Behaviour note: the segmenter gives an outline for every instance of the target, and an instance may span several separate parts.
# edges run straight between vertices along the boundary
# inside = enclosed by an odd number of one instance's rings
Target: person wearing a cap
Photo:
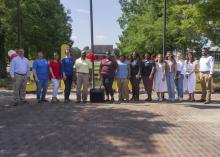
[[[70,97],[71,90],[74,74],[74,70],[73,68],[75,63],[75,59],[70,55],[70,51],[67,49],[65,52],[66,56],[62,59],[62,64],[61,64],[64,83],[65,84],[64,97],[64,102],[70,102],[69,95]]]
[[[36,82],[37,88],[37,99],[38,103],[45,102],[47,102],[46,97],[48,85],[48,62],[47,60],[43,58],[43,54],[42,52],[38,52],[38,54],[37,59],[33,62],[33,66],[32,66],[33,68],[34,78]]]
[[[202,48],[201,52],[202,56],[200,59],[199,64],[200,79],[201,83],[202,91],[202,95],[200,101],[201,102],[205,102],[203,103],[207,104],[211,102],[211,94],[212,86],[211,81],[212,83],[212,78],[214,71],[214,58],[208,54],[208,48]]]
[[[88,93],[89,82],[91,81],[92,67],[92,63],[87,57],[86,51],[82,51],[81,53],[81,57],[77,59],[74,67],[76,72],[77,80],[77,103],[80,103],[82,101],[84,103],[88,102],[87,101]]]
[[[106,58],[101,60],[99,72],[100,79],[101,79],[103,84],[105,88],[105,92],[107,97],[107,101],[110,101],[109,96],[111,96],[111,100],[113,103],[114,99],[114,92],[112,87],[114,80],[115,75],[117,67],[118,67],[118,65],[114,58],[111,56],[111,52],[109,51],[107,52],[106,53]]]
[[[26,99],[25,101],[26,91],[26,84],[28,79],[29,81],[30,75],[30,68],[29,61],[28,59],[24,57],[24,51],[25,50],[21,49],[17,52],[18,56],[13,59],[10,66],[10,75],[11,77],[14,81],[14,94],[15,104],[13,105],[17,105],[21,103],[27,103]]]

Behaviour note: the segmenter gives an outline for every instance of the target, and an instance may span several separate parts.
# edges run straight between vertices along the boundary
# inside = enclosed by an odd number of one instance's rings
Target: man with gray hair
[[[21,103],[27,103],[26,99],[25,101],[26,91],[26,85],[27,81],[30,77],[30,68],[29,61],[28,59],[24,57],[24,51],[23,49],[19,49],[17,53],[18,53],[18,56],[13,59],[10,66],[10,75],[14,82],[14,92],[15,106]]]

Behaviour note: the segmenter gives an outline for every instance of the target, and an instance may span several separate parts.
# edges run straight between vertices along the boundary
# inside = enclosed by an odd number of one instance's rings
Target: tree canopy
[[[220,38],[219,32],[220,34],[220,15],[219,17],[220,9],[220,0],[171,0],[167,2],[167,50],[177,50],[186,51],[186,49],[191,49],[195,50],[203,46],[210,40],[218,46]],[[123,31],[119,39],[118,48],[123,52],[129,52],[133,51],[144,52],[148,51],[157,53],[162,51],[163,23],[164,13],[164,0],[119,0],[120,4],[121,4],[122,14],[118,21]]]
[[[48,58],[52,55],[53,51],[57,51],[60,50],[60,46],[65,43],[71,45],[73,44],[73,41],[70,39],[72,31],[71,24],[70,25],[71,19],[69,15],[70,11],[66,11],[63,6],[60,2],[60,0],[54,0],[50,1],[46,0],[20,0],[21,20],[21,36],[22,46],[29,55],[31,57],[35,56],[37,51],[43,51]],[[17,28],[17,11],[16,0],[12,1],[4,0],[0,0],[0,12],[1,16],[0,21],[0,36],[1,44],[0,49],[4,51],[8,51],[10,49],[18,49],[17,38],[18,29]]]

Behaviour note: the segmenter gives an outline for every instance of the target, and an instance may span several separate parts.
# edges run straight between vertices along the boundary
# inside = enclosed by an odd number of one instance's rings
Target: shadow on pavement
[[[85,105],[81,104],[77,105],[73,104],[48,104],[36,105],[32,104],[30,105],[24,105],[10,109],[0,110],[0,156],[9,157],[14,157],[18,156],[27,157],[75,157],[80,156],[85,157],[114,156],[118,157],[123,156],[137,156],[157,153],[156,144],[158,142],[153,140],[152,136],[158,134],[166,134],[168,128],[177,126],[162,120],[161,116],[151,112],[130,110],[120,108],[116,109],[103,105],[87,104]]]

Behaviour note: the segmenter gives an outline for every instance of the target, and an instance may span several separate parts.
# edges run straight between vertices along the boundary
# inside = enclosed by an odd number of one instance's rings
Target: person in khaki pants
[[[119,102],[125,101],[129,101],[129,89],[128,87],[130,75],[130,65],[128,61],[125,61],[125,55],[121,55],[119,60],[117,62],[118,65],[116,73],[116,77],[118,89],[119,95]]]
[[[11,77],[14,82],[14,92],[15,106],[21,103],[27,103],[26,99],[25,101],[26,91],[26,84],[28,79],[29,81],[30,73],[30,68],[29,61],[28,59],[24,57],[24,51],[25,50],[21,49],[17,52],[18,54],[18,56],[13,59],[10,66],[10,75]]]
[[[91,81],[90,77],[91,79],[92,68],[92,64],[90,60],[86,58],[87,56],[86,51],[82,51],[81,56],[80,58],[76,60],[74,67],[76,72],[77,82],[77,103],[80,103],[82,99],[83,104],[87,102],[88,91],[89,83]]]
[[[205,102],[203,103],[208,104],[212,101],[211,100],[212,82],[212,76],[214,72],[214,58],[208,54],[208,49],[206,48],[202,48],[202,57],[200,58],[199,65],[200,78],[202,90],[202,95],[200,101],[201,102]]]

